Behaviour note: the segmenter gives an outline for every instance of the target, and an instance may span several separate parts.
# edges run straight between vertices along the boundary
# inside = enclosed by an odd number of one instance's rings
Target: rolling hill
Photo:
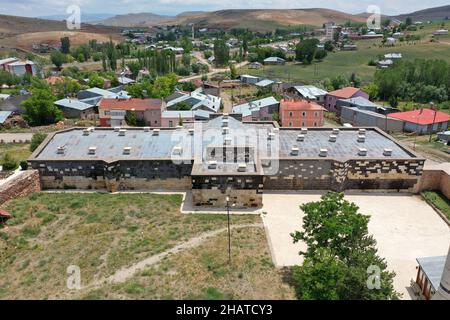
[[[19,49],[27,51],[31,49],[32,45],[42,43],[54,44],[59,43],[61,37],[68,36],[71,40],[73,45],[83,44],[90,40],[95,39],[100,42],[108,41],[111,36],[115,40],[120,39],[120,29],[114,27],[88,24],[82,24],[80,30],[68,30],[65,22],[61,21],[49,20],[34,18],[21,17],[5,15],[0,15],[0,49]]]
[[[427,21],[440,20],[449,19],[450,17],[450,5],[445,6],[437,7],[418,11],[406,14],[404,14],[393,17],[399,20],[406,20],[407,17],[411,17],[414,21]]]
[[[261,31],[272,30],[277,27],[304,25],[321,26],[324,22],[333,21],[340,23],[348,21],[361,22],[366,20],[362,17],[328,9],[297,9],[293,10],[281,9],[233,9],[231,10],[223,10],[211,12],[191,12],[183,13],[175,17],[162,16],[151,14],[131,14],[118,16],[98,22],[103,25],[126,26],[151,26],[162,23],[181,24],[188,24],[193,23],[200,26],[212,28],[234,28],[241,27]]]

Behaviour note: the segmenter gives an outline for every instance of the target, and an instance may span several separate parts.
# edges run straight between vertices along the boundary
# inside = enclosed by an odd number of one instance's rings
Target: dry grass
[[[25,160],[27,160],[31,154],[30,148],[30,144],[29,143],[21,144],[17,144],[9,143],[7,144],[0,144],[0,157],[4,154],[9,153],[12,157],[18,161]]]
[[[210,240],[198,247],[177,255],[169,257],[158,264],[148,268],[125,283],[121,284],[111,285],[82,294],[79,298],[88,299],[226,299],[295,299],[293,289],[283,282],[281,271],[273,266],[263,228],[247,228],[233,231],[232,236],[232,266],[228,264],[228,245],[226,232]]]
[[[71,298],[77,297],[66,288],[67,266],[76,265],[81,268],[81,280],[83,286],[108,276],[120,269],[131,265],[148,257],[167,250],[178,244],[205,232],[226,228],[227,218],[223,215],[182,215],[179,211],[181,195],[125,194],[116,195],[91,193],[85,194],[62,194],[38,193],[2,206],[15,216],[0,233],[0,299],[26,299]],[[160,265],[147,271],[151,276],[138,277],[132,281],[153,279],[165,269],[166,274],[157,285],[150,283],[141,298],[163,298],[165,294],[174,298],[189,297],[202,298],[208,287],[214,287],[228,297],[263,298],[281,298],[290,297],[289,291],[281,283],[280,276],[272,265],[263,230],[245,229],[233,232],[234,264],[231,270],[226,265],[226,233],[213,240],[208,240],[204,245],[163,261]],[[232,224],[244,224],[260,222],[259,216],[233,216]],[[122,285],[113,287],[116,295],[132,298],[126,292],[135,290]]]

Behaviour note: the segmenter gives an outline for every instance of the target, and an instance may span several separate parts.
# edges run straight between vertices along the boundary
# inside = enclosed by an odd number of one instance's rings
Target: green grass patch
[[[423,194],[422,195],[425,199],[431,203],[438,209],[449,219],[450,219],[450,202],[442,193],[435,191],[425,191],[421,193]]]

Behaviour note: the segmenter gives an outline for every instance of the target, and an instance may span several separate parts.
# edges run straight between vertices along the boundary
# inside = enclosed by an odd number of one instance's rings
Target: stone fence
[[[35,192],[40,192],[41,188],[39,176],[39,172],[36,170],[30,170],[22,172],[20,175],[0,186],[0,205],[8,201],[16,198],[23,197]]]

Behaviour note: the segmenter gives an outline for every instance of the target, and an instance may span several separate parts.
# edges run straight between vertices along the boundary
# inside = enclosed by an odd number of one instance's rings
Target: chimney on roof
[[[392,151],[393,153],[392,149],[388,148],[387,148],[385,149],[384,150],[383,155],[386,156],[392,156]]]
[[[299,154],[299,148],[297,147],[292,147],[291,151],[291,155],[296,156]]]
[[[360,156],[367,156],[367,149],[365,148],[360,148],[358,154]]]
[[[328,150],[324,148],[325,149],[320,149],[320,151],[319,156],[322,157],[327,157],[328,153]]]
[[[247,165],[244,163],[242,163],[238,165],[238,171],[241,172],[246,172],[247,170]]]
[[[364,143],[366,140],[366,136],[364,135],[358,135],[358,137],[357,141],[360,143]]]
[[[89,155],[95,155],[97,147],[93,146],[95,147],[89,147],[88,152]]]
[[[131,149],[133,148],[129,147],[124,147],[123,150],[123,154],[126,155],[130,155],[131,153]]]
[[[330,135],[329,137],[329,141],[332,142],[336,142],[337,140],[337,136],[335,135]]]

